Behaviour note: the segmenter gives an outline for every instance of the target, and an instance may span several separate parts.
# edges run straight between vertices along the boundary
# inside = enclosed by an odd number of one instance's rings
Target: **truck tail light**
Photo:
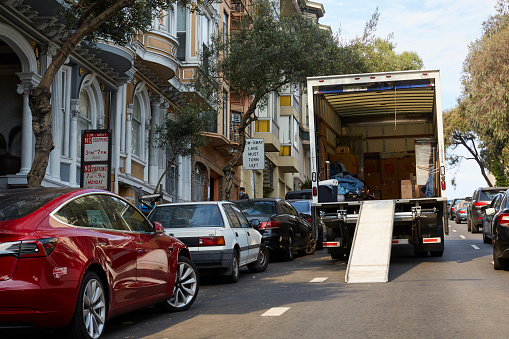
[[[262,222],[260,225],[259,229],[264,229],[262,230],[271,229],[276,229],[280,228],[281,224],[281,222],[279,221],[270,221],[266,222]]]
[[[455,212],[455,208],[453,207],[451,207],[451,211],[454,212]]]
[[[217,236],[213,237],[199,237],[198,240],[199,246],[224,246],[225,244],[225,240],[223,236]]]
[[[313,187],[313,196],[317,196],[317,187]]]
[[[500,226],[509,227],[509,214],[500,214],[498,217],[498,221]]]

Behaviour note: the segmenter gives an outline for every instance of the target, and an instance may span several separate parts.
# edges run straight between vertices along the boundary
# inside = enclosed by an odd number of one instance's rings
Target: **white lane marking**
[[[329,278],[327,277],[318,277],[313,279],[309,282],[313,283],[318,282],[323,282]]]
[[[261,315],[262,316],[279,316],[281,315],[289,309],[291,308],[289,307],[275,307],[270,309]]]
[[[479,250],[480,248],[479,247],[475,245],[471,245],[474,249]]]
[[[465,239],[466,239],[466,237],[462,235],[460,235],[460,238]]]
[[[457,232],[457,230],[452,230],[452,232]]]

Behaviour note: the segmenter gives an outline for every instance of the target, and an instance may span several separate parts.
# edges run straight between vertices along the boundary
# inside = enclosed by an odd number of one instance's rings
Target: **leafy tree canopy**
[[[489,170],[497,176],[497,182],[503,182],[507,180],[507,170],[509,163],[509,62],[508,56],[509,52],[509,2],[505,0],[499,0],[497,4],[497,14],[489,18],[483,24],[483,36],[469,45],[469,52],[464,63],[462,76],[463,94],[460,100],[460,109],[464,127],[462,132],[477,136],[482,146],[482,164]]]

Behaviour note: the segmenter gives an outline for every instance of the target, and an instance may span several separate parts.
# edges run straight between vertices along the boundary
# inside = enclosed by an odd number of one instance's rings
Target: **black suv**
[[[479,233],[479,227],[482,226],[482,217],[483,211],[481,208],[490,204],[494,197],[500,192],[508,189],[508,187],[479,187],[473,192],[472,199],[468,207],[467,214],[467,229],[473,233]]]

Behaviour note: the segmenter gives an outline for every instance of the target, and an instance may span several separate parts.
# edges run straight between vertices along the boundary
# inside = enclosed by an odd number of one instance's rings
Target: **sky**
[[[442,104],[442,111],[455,107],[461,92],[461,74],[463,63],[467,55],[469,44],[482,36],[482,23],[491,15],[496,14],[495,7],[497,0],[381,0],[377,1],[365,0],[314,0],[324,5],[325,15],[318,21],[322,24],[330,26],[335,34],[341,29],[341,36],[347,40],[360,36],[363,32],[366,22],[370,20],[377,7],[380,15],[377,27],[376,35],[384,38],[392,33],[397,53],[412,51],[417,53],[423,61],[425,69],[440,69]],[[459,169],[447,168],[447,199],[471,196],[476,187],[487,186],[486,181],[482,178],[479,167],[474,160],[465,160]],[[456,183],[456,187],[451,186],[451,180],[454,176]],[[466,150],[457,154],[467,155]]]

